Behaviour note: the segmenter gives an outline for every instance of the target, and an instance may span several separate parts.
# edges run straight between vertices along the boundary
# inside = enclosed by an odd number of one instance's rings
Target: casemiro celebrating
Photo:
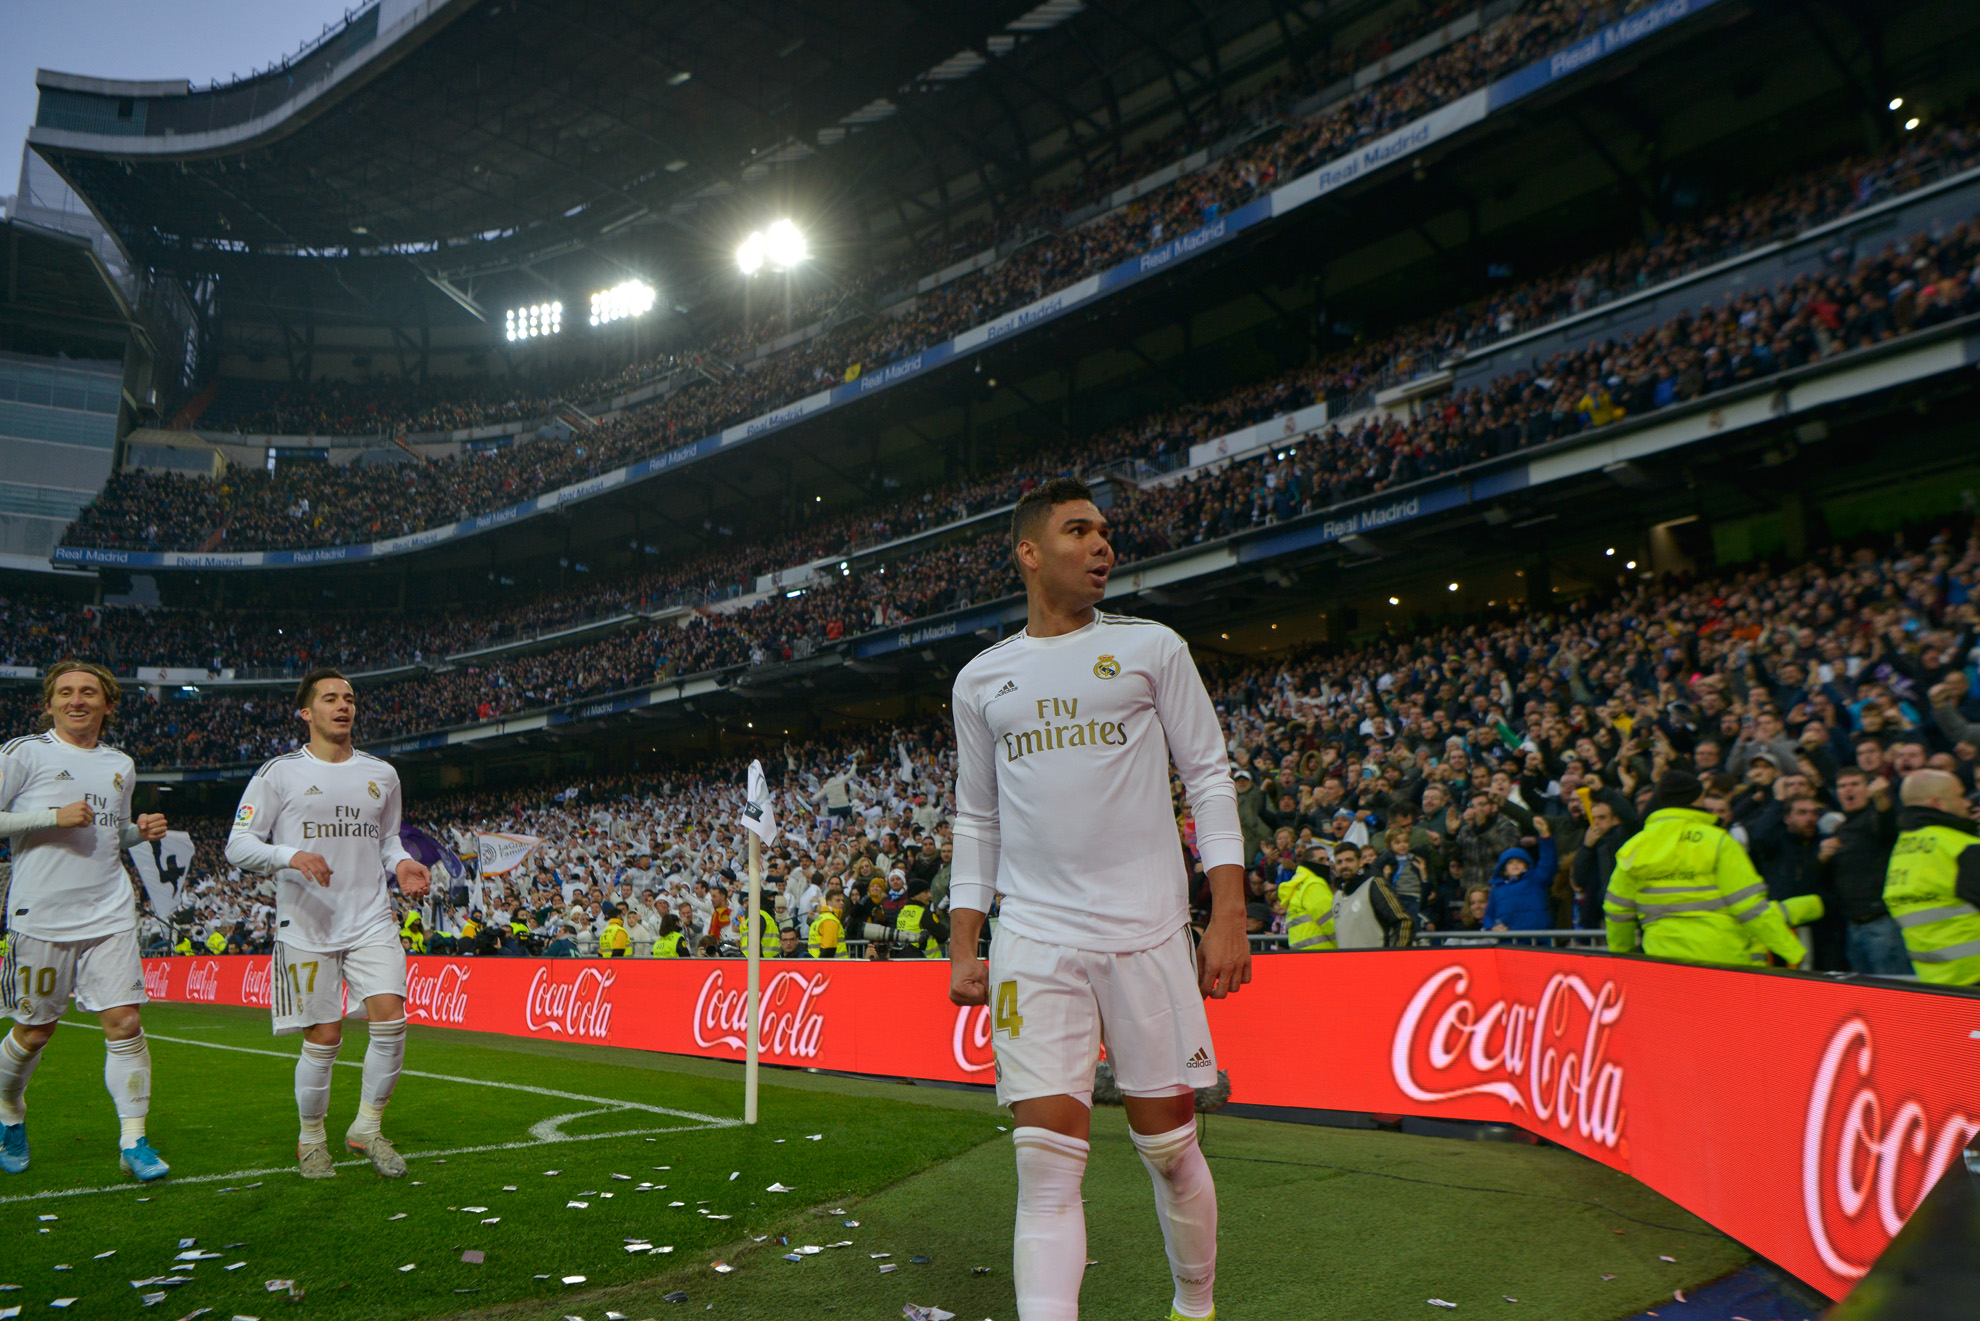
[[[1080,1188],[1087,1159],[1094,1068],[1103,1039],[1125,1101],[1133,1142],[1149,1171],[1174,1283],[1171,1318],[1213,1318],[1217,1207],[1211,1173],[1196,1143],[1193,1087],[1214,1082],[1217,1071],[1202,998],[1224,998],[1251,979],[1242,899],[1242,837],[1221,729],[1184,640],[1154,621],[1098,612],[1114,562],[1106,521],[1083,483],[1060,478],[1027,492],[1014,511],[1011,543],[1029,600],[1026,629],[981,653],[958,676],[952,692],[959,761],[951,899],[952,1001],[990,1006],[1000,1101],[1013,1109],[1018,1181],[1013,1273],[1021,1321],[1074,1321],[1086,1255]],[[1213,895],[1213,915],[1200,948],[1192,951],[1185,866],[1167,787],[1171,758],[1184,781]],[[986,964],[975,955],[987,911],[998,893],[1002,911]]]
[[[121,849],[164,838],[164,815],[131,815],[136,770],[129,755],[100,743],[104,727],[122,694],[114,677],[100,666],[68,659],[51,666],[43,681],[43,732],[7,743],[0,753],[0,833],[12,838],[14,863],[7,899],[8,945],[0,1001],[16,1023],[0,1044],[0,1171],[20,1173],[29,1167],[30,1153],[25,1126],[25,1089],[72,993],[82,1010],[98,1013],[106,1044],[105,1080],[120,1120],[120,1166],[143,1181],[157,1180],[170,1171],[145,1138],[152,1068],[139,1014],[147,999],[137,943],[134,894],[121,862]]]
[[[346,1146],[366,1155],[379,1175],[396,1179],[407,1173],[404,1161],[380,1131],[381,1118],[403,1066],[407,966],[386,888],[388,870],[396,875],[403,895],[416,898],[429,888],[428,869],[410,857],[400,840],[401,789],[393,766],[351,746],[356,700],[350,684],[334,669],[316,669],[303,678],[297,693],[297,714],[309,727],[308,745],[263,764],[243,793],[225,852],[232,865],[273,876],[277,884],[276,940],[273,959],[271,998],[275,1033],[304,1033],[295,1084],[299,1117],[298,1166],[305,1179],[335,1176],[325,1131],[333,1064],[340,1048],[344,989],[363,1006],[371,1028],[363,1065],[359,1111],[346,1134]]]

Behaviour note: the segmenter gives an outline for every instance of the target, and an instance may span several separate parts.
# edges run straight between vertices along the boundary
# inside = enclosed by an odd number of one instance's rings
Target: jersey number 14
[[[1014,979],[997,984],[993,1014],[993,1030],[1007,1032],[1009,1038],[1014,1039],[1018,1036],[1024,1021],[1017,1008],[1017,988]]]

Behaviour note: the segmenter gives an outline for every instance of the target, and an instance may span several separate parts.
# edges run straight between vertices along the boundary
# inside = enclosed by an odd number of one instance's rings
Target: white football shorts
[[[1177,1095],[1215,1082],[1218,1070],[1197,977],[1193,943],[1187,927],[1152,949],[1128,953],[1092,952],[1031,940],[1000,924],[992,939],[988,962],[992,1038],[997,1064],[997,1095],[1000,1106],[1048,1095],[1072,1095],[1090,1104],[1098,1052],[1104,1042],[1120,1091],[1135,1096]]]
[[[271,986],[272,1029],[277,1036],[297,1032],[311,1026],[336,1022],[346,1016],[365,1017],[364,1000],[376,995],[406,996],[407,958],[395,935],[342,952],[324,953],[294,949],[278,941],[274,947]]]
[[[17,1023],[33,1026],[55,1023],[65,1011],[72,993],[79,1007],[92,1013],[119,1006],[147,1004],[143,972],[134,930],[86,940],[65,942],[47,941],[17,933],[12,934],[4,966],[5,985],[0,1004]]]

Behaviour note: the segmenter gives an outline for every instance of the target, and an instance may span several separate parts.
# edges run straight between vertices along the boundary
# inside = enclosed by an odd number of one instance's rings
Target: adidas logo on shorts
[[[1204,1048],[1198,1047],[1194,1054],[1187,1062],[1186,1067],[1192,1069],[1212,1066],[1212,1061]]]
[[[74,778],[70,772],[65,769],[59,772],[55,778],[56,781],[72,781]]]

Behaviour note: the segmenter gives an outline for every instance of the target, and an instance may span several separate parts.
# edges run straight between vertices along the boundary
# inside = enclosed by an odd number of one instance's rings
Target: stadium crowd
[[[1226,728],[1245,838],[1253,931],[1286,930],[1281,890],[1317,842],[1337,888],[1379,874],[1427,931],[1601,929],[1604,890],[1620,849],[1651,811],[1651,787],[1680,760],[1697,770],[1707,807],[1747,851],[1774,900],[1821,896],[1809,957],[1816,969],[1903,972],[1903,950],[1881,899],[1901,777],[1926,766],[1950,772],[1969,795],[1980,790],[1980,541],[1969,529],[1827,552],[1784,571],[1755,566],[1700,581],[1620,579],[1609,592],[1345,649],[1252,662],[1205,658],[1204,672]],[[615,919],[641,948],[660,938],[671,913],[692,949],[737,940],[740,794],[734,766],[704,765],[663,774],[621,775],[567,788],[456,796],[414,806],[430,837],[464,847],[477,830],[539,837],[523,879],[463,876],[427,931],[488,952],[591,951]],[[915,901],[938,911],[946,891],[954,761],[948,729],[926,725],[859,732],[785,748],[777,803],[786,836],[770,853],[768,910],[803,941],[837,893],[841,928],[856,937]],[[198,823],[190,923],[253,943],[266,940],[266,885],[226,872],[216,823]],[[1177,830],[1192,860],[1192,823],[1177,780]],[[1201,912],[1208,895],[1197,863],[1192,898]]]
[[[69,544],[137,549],[264,549],[346,544],[414,531],[506,506],[693,438],[814,388],[809,376],[787,395],[754,394],[757,372],[699,384],[578,440],[531,439],[494,453],[423,465],[230,471],[222,480],[137,471],[116,474],[66,534]],[[1273,397],[1292,406],[1324,397],[1345,408],[1376,386],[1420,372],[1457,354],[1815,225],[1972,165],[1980,156],[1980,135],[1956,121],[1935,128],[1878,157],[1840,162],[1787,180],[1763,194],[1642,241],[1334,354],[1264,387],[1248,387],[1221,401],[1149,421],[1136,447],[1110,436],[1099,448],[1173,466],[1194,442],[1258,417],[1257,400]],[[1779,315],[1767,329],[1785,330],[1785,344],[1758,333],[1753,319],[1776,312],[1782,299],[1814,289],[1807,280],[1776,296],[1772,308],[1749,301],[1733,309],[1741,327],[1701,325],[1706,338],[1676,342],[1692,330],[1686,317],[1669,323],[1667,341],[1609,364],[1597,391],[1589,392],[1588,363],[1569,361],[1574,379],[1556,389],[1559,360],[1500,383],[1491,425],[1535,432],[1532,384],[1547,392],[1547,428],[1558,435],[1563,422],[1560,398],[1595,424],[1662,406],[1832,351],[1957,314],[1970,300],[1971,281],[1961,283],[1966,245],[1941,243],[1936,249],[1900,255],[1936,262],[1936,280],[1885,270],[1840,267],[1827,273],[1826,297],[1812,297],[1805,327]],[[881,508],[755,538],[762,551],[741,561],[752,574],[838,552],[1010,498],[1009,484],[979,479],[904,499],[878,485]]]
[[[1855,262],[1683,313],[1637,336],[1573,349],[1452,396],[1413,419],[1371,410],[1280,450],[1164,485],[1122,486],[1118,552],[1126,563],[1340,505],[1463,466],[1649,413],[1980,310],[1980,229],[1970,222]],[[775,594],[729,613],[708,609],[537,656],[488,660],[377,690],[374,736],[396,735],[559,703],[724,666],[801,657],[846,636],[1005,596],[1017,590],[993,519],[971,539],[915,550],[815,581],[795,597]],[[503,614],[379,624],[312,650],[335,626],[321,622],[290,636],[232,622],[216,636],[202,634],[200,619],[174,615],[160,629],[112,610],[78,622],[60,607],[8,603],[0,650],[16,664],[41,663],[67,651],[111,655],[138,664],[162,663],[159,649],[179,645],[177,664],[206,665],[246,638],[259,657],[341,656],[423,658],[525,632],[574,613],[652,604],[669,581],[687,598],[745,557],[716,557]],[[1123,428],[1048,457],[1064,470],[1159,454],[1334,393],[1338,368],[1324,363]],[[247,697],[140,707],[128,735],[144,761],[177,764],[254,760],[289,736]],[[978,482],[899,501],[912,512],[997,499],[996,483]],[[826,525],[831,536],[847,536],[884,521],[864,514]],[[1018,470],[1006,490],[1013,495],[1040,475]]]

